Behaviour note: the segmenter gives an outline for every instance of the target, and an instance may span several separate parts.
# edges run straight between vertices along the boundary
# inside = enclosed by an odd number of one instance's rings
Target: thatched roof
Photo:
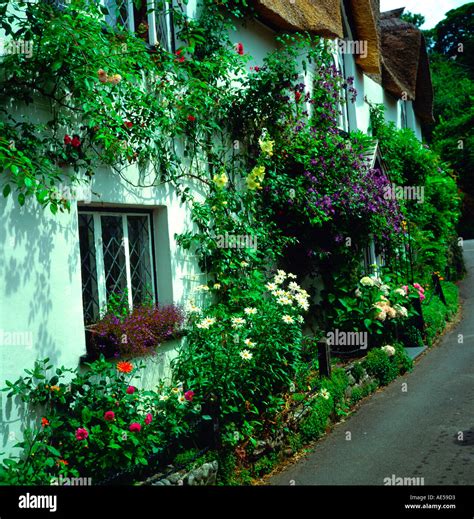
[[[380,14],[380,26],[382,58],[382,83],[384,88],[398,99],[404,96],[408,100],[413,100],[415,112],[424,122],[432,122],[433,92],[429,64],[424,37],[421,31],[413,25],[400,19],[403,9],[396,9]]]
[[[277,29],[287,30],[306,31],[330,38],[343,37],[343,30],[340,5],[340,0],[296,0],[292,2],[289,0],[255,0],[255,7],[260,16],[268,25]]]
[[[360,56],[356,56],[356,62],[365,73],[373,75],[380,76],[381,72],[380,61],[380,48],[378,30],[377,31],[379,10],[378,1],[364,0],[349,0],[349,5],[354,23],[356,32],[354,39],[361,41],[367,42],[367,55],[364,57]]]

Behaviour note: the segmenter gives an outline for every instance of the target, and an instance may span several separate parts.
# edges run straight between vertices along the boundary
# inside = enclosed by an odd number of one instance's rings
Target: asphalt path
[[[387,387],[367,399],[358,410],[317,443],[311,453],[295,464],[291,465],[268,481],[269,485],[385,485],[387,478],[423,478],[423,485],[463,485],[474,484],[474,240],[464,241],[464,253],[468,275],[460,284],[463,307],[463,318],[457,326],[444,336],[440,344],[428,350],[418,360],[413,371],[399,378]]]

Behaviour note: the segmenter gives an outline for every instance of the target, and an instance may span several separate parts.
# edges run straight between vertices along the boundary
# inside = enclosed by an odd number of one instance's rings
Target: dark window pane
[[[130,258],[131,280],[133,303],[135,305],[142,303],[153,301],[154,297],[152,271],[152,264],[150,254],[150,238],[149,221],[147,216],[128,216],[128,230]]]
[[[85,324],[89,324],[99,319],[99,306],[97,280],[96,255],[95,249],[94,236],[93,216],[90,214],[79,214],[79,236],[81,261],[82,291]]]
[[[123,228],[121,216],[101,216],[102,233],[104,264],[107,301],[111,294],[122,295],[122,301],[127,301],[127,279],[126,272],[125,253],[123,243]]]

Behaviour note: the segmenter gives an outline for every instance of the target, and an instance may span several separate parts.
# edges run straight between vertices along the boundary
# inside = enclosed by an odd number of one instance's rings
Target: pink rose
[[[134,422],[129,426],[129,430],[132,432],[140,432],[141,430],[141,425],[138,423]]]
[[[126,393],[129,394],[134,394],[134,393],[136,390],[137,389],[133,386],[128,386],[126,390]]]
[[[151,413],[148,413],[145,418],[145,424],[148,425],[152,422],[153,418]]]
[[[187,401],[192,401],[193,399],[194,393],[195,395],[194,391],[190,390],[186,392],[185,391],[184,396]]]
[[[104,419],[107,421],[113,421],[115,418],[115,413],[112,411],[106,411],[104,415]]]
[[[77,440],[81,441],[87,439],[87,438],[89,434],[87,430],[83,428],[78,428],[76,431],[75,436]]]
[[[426,298],[425,295],[423,293],[419,293],[420,301],[426,300],[424,299]]]

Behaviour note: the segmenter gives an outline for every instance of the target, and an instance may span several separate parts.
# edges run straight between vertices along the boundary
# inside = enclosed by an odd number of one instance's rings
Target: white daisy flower
[[[196,290],[194,291],[209,291],[209,287],[206,285],[200,285],[194,289]]]
[[[201,329],[209,329],[211,325],[213,325],[216,321],[216,319],[214,318],[204,318],[200,323],[196,324],[197,327]]]
[[[268,283],[264,286],[268,289],[267,290],[274,292],[273,291],[277,290],[277,285],[274,283],[270,283],[272,282]]]
[[[277,300],[277,304],[278,303],[282,305],[292,305],[292,300],[285,296],[281,297],[280,296]]]
[[[159,400],[161,401],[165,401],[169,399],[169,396],[167,395],[160,395]]]
[[[239,355],[240,355],[242,359],[247,360],[251,360],[253,356],[253,354],[252,353],[245,349],[246,350],[242,350]]]
[[[330,393],[326,390],[328,389],[322,389],[320,393],[320,396],[325,399],[328,400],[330,396]]]
[[[288,273],[287,276],[290,279],[297,279],[297,276],[296,275],[292,273]]]
[[[248,307],[244,309],[245,314],[248,315],[253,315],[257,314],[257,310],[256,308]]]
[[[213,288],[217,290],[221,288],[221,284],[217,283],[216,282],[213,286]]]
[[[242,261],[240,264],[241,267],[247,267],[249,265],[246,261]]]
[[[285,323],[290,324],[294,323],[294,318],[288,315],[284,315],[283,317],[282,315],[282,319]]]
[[[236,329],[241,327],[246,324],[246,320],[240,317],[235,317],[231,319],[232,323],[232,328]]]
[[[181,403],[186,403],[186,399],[184,395],[182,394],[178,397],[178,401]]]
[[[289,289],[293,291],[300,291],[300,287],[297,283],[292,281],[292,282],[289,283]]]
[[[244,340],[244,344],[249,347],[253,347],[257,344],[253,342],[248,338]]]

